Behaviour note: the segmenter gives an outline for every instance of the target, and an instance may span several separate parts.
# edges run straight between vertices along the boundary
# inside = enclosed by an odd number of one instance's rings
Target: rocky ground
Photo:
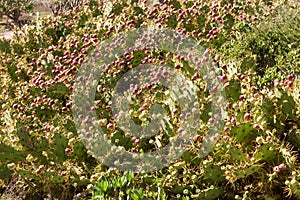
[[[4,38],[3,37],[6,39],[12,39],[13,35],[13,31],[8,31],[4,32],[1,32],[0,34],[0,38]]]

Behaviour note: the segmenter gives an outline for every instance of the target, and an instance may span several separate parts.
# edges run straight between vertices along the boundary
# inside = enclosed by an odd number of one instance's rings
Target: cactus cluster
[[[291,6],[269,1],[240,1],[220,0],[204,1],[170,0],[149,6],[146,1],[126,0],[105,1],[87,0],[82,5],[65,12],[58,12],[55,17],[38,18],[31,26],[25,26],[15,34],[13,40],[0,39],[0,103],[0,180],[5,186],[15,173],[30,187],[26,194],[28,199],[44,198],[48,195],[61,199],[83,198],[90,199],[258,199],[300,198],[300,165],[299,153],[300,145],[299,54],[299,40],[295,40],[299,32],[290,30],[299,28],[299,19],[288,15],[297,11],[298,5]],[[82,96],[74,96],[75,82],[81,79],[77,75],[89,58],[98,56],[93,50],[104,42],[121,33],[143,27],[168,28],[194,38],[201,47],[209,49],[204,54],[211,53],[220,88],[225,91],[226,101],[219,104],[227,111],[222,116],[223,127],[212,140],[216,142],[213,147],[203,158],[203,152],[211,143],[207,142],[207,133],[217,122],[220,116],[214,113],[211,103],[218,88],[210,88],[210,83],[216,83],[203,74],[206,70],[188,61],[189,57],[166,51],[178,45],[178,49],[188,48],[184,44],[172,44],[161,40],[164,49],[134,48],[124,52],[118,47],[113,52],[116,56],[106,55],[108,64],[103,67],[103,73],[99,75],[93,102],[86,105]],[[167,166],[146,173],[123,172],[111,166],[107,166],[90,150],[89,145],[100,151],[104,149],[117,150],[124,150],[134,156],[154,152],[167,146],[173,138],[184,132],[184,120],[192,120],[189,113],[183,113],[186,106],[199,112],[199,120],[186,128],[195,132],[187,143],[185,151],[180,157]],[[180,107],[179,102],[193,92],[179,96],[185,87],[172,91],[149,78],[164,77],[168,72],[160,69],[165,65],[181,74],[194,88],[197,100]],[[158,67],[148,71],[151,76],[139,85],[135,82],[139,77],[132,77],[129,81],[122,78],[124,74],[148,62]],[[104,134],[103,138],[115,147],[99,146],[91,139],[95,132],[94,127],[100,127]],[[76,100],[86,106],[80,113],[96,113],[97,118],[79,116],[74,120],[72,109]],[[155,120],[164,122],[155,128],[159,131],[150,137],[137,137],[153,127]],[[290,19],[288,23],[276,28],[272,19]],[[140,39],[133,34],[123,42],[130,46]],[[127,87],[130,94],[120,92],[118,82]],[[129,104],[114,105],[123,101],[126,96]],[[76,120],[85,128],[78,131]],[[127,108],[124,112],[114,113],[121,108]],[[124,43],[111,44],[104,52],[115,45]],[[118,92],[123,97],[113,98]],[[92,142],[84,144],[82,138]],[[91,76],[91,72],[87,71],[84,75]],[[120,159],[115,166],[121,164]],[[128,133],[129,128],[134,134]]]

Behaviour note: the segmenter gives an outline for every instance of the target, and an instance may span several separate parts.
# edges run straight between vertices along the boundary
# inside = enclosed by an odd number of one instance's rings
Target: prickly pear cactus
[[[247,143],[256,138],[258,134],[260,134],[258,130],[254,129],[253,124],[251,122],[247,122],[245,123],[241,123],[240,125],[236,126],[235,126],[231,129],[231,133],[235,136],[238,143]]]
[[[274,144],[270,143],[266,143],[266,144],[261,145],[254,154],[254,157],[256,160],[265,161],[263,160],[268,161],[273,161],[271,160],[276,159],[277,152],[276,147]]]
[[[294,121],[298,122],[299,120],[296,116],[296,104],[292,96],[287,93],[287,91],[279,90],[278,93],[280,93],[280,98],[278,98],[278,100],[277,104],[279,108],[282,113],[282,118],[294,120]]]
[[[225,88],[226,96],[226,100],[231,103],[233,103],[239,100],[239,98],[241,94],[241,86],[239,82],[235,81],[229,81],[229,87],[227,87]]]
[[[221,196],[223,192],[223,188],[221,187],[211,187],[213,188],[209,188],[201,190],[199,195],[195,195],[197,198],[205,200],[212,200],[217,198]]]
[[[11,52],[10,44],[5,40],[2,40],[1,38],[0,43],[0,52],[6,53],[10,54],[8,53],[12,53]]]
[[[225,181],[224,170],[222,170],[220,166],[213,165],[209,166],[209,165],[205,168],[204,169],[204,180],[208,183],[214,185],[218,185]]]
[[[53,161],[60,163],[64,162],[67,158],[67,156],[65,152],[65,150],[68,146],[68,140],[64,135],[60,134],[55,134],[53,138],[52,139],[52,143],[50,148],[54,149],[53,150],[51,153],[52,155],[50,156],[56,160]]]
[[[245,168],[244,166],[242,169],[239,169],[234,172],[237,177],[238,178],[240,179],[245,178],[255,173],[257,173],[261,171],[261,169],[262,171],[261,166],[257,165],[253,165]]]
[[[231,148],[226,152],[230,155],[229,160],[229,161],[238,163],[245,162],[247,160],[247,156],[246,153],[241,150],[237,149],[233,147]]]

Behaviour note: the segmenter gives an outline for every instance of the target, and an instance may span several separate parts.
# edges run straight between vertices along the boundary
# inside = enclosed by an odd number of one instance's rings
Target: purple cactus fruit
[[[260,129],[260,125],[258,124],[254,124],[253,127],[254,129],[259,130]]]
[[[273,169],[273,171],[277,173],[278,172],[280,171],[279,167],[277,166],[276,165]]]
[[[197,135],[195,139],[196,141],[200,141],[204,138],[200,135]]]
[[[281,164],[277,167],[280,168],[278,169],[282,171],[286,169],[286,168],[285,164]]]
[[[244,120],[248,121],[249,119],[250,121],[251,115],[248,113],[246,113],[244,116]]]
[[[72,152],[71,148],[68,148],[68,146],[65,150],[66,155],[67,154],[70,154]]]
[[[279,81],[280,80],[276,79],[274,81],[274,85],[276,88],[279,84]]]
[[[215,61],[219,61],[220,60],[220,56],[219,55],[215,55]]]

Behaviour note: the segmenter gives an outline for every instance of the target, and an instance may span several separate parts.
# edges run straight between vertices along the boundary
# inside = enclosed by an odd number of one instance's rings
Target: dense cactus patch
[[[0,181],[6,186],[13,177],[20,176],[18,184],[26,188],[26,199],[40,199],[49,195],[58,199],[128,199],[259,199],[300,198],[300,165],[299,161],[300,137],[300,90],[299,71],[300,67],[299,36],[299,5],[292,2],[286,3],[250,0],[245,1],[225,0],[199,1],[184,1],[170,0],[150,6],[148,2],[131,0],[103,1],[89,0],[71,10],[57,13],[55,17],[39,18],[29,26],[25,26],[15,34],[12,40],[0,39],[0,73],[1,77],[0,98],[1,105],[0,112]],[[212,151],[203,158],[198,154],[208,129],[215,121],[217,117],[212,115],[210,106],[211,98],[203,75],[197,66],[191,65],[184,57],[169,52],[146,48],[134,49],[106,66],[98,84],[94,104],[89,110],[96,112],[98,116],[96,120],[112,143],[132,153],[142,153],[155,151],[168,144],[169,139],[180,132],[180,120],[189,116],[184,116],[166,88],[156,84],[145,84],[138,88],[132,87],[133,95],[129,107],[132,120],[138,125],[147,124],[151,114],[150,106],[157,102],[165,112],[168,121],[166,128],[160,133],[150,138],[137,138],[127,134],[119,128],[112,114],[112,102],[111,97],[117,83],[126,72],[145,63],[153,63],[158,66],[167,64],[194,84],[198,99],[197,105],[201,112],[199,124],[197,124],[197,134],[184,154],[172,164],[159,170],[146,173],[123,172],[104,165],[89,152],[83,144],[76,129],[72,113],[74,84],[77,74],[84,62],[101,43],[122,32],[150,26],[156,28],[168,28],[195,38],[200,46],[209,50],[216,65],[220,80],[226,94],[226,115],[224,119],[224,128],[219,134],[218,140]]]

